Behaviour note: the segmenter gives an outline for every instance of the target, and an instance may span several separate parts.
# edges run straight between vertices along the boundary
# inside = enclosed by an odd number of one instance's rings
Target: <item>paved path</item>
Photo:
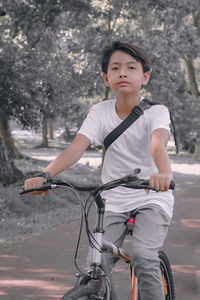
[[[48,231],[39,235],[15,243],[8,246],[0,246],[0,299],[3,300],[49,300],[53,299],[58,300],[68,289],[72,287],[76,270],[73,264],[73,258],[79,226],[79,222],[75,222]],[[200,198],[199,187],[200,183],[200,179],[197,178],[197,184],[187,183],[187,190],[180,190],[180,188],[175,191],[175,195],[176,201],[173,221],[168,234],[164,247],[171,261],[175,279],[177,300],[200,300]],[[128,283],[129,271],[126,265],[120,263],[116,268],[115,278],[122,300],[128,299]],[[87,252],[87,245],[85,245],[83,239],[80,252],[80,260],[82,263]],[[125,243],[125,248],[129,247],[129,239]]]

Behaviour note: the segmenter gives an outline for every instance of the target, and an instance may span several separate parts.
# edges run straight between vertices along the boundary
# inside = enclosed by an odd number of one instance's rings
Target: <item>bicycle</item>
[[[111,294],[111,284],[109,279],[104,272],[102,268],[102,254],[106,251],[110,252],[130,265],[131,281],[132,285],[131,289],[130,300],[141,300],[137,282],[137,278],[134,274],[134,269],[131,256],[129,254],[125,249],[121,248],[110,242],[103,239],[103,234],[104,230],[103,225],[103,220],[105,208],[104,200],[101,196],[101,192],[120,186],[136,189],[147,189],[157,191],[157,190],[149,185],[149,181],[145,179],[140,179],[137,175],[140,171],[140,169],[136,169],[133,174],[128,175],[116,180],[107,183],[100,186],[96,185],[84,186],[69,181],[57,179],[49,179],[40,189],[22,190],[21,194],[34,192],[35,193],[40,193],[60,187],[66,187],[72,189],[77,195],[77,191],[88,191],[91,193],[86,202],[82,207],[86,225],[86,230],[89,242],[93,250],[90,270],[86,273],[84,273],[78,269],[79,273],[76,275],[77,279],[74,287],[67,292],[60,300],[110,300]],[[175,289],[173,276],[169,260],[167,256],[163,251],[159,251],[160,266],[165,294],[165,300],[175,300]],[[90,232],[88,224],[88,215],[91,205],[94,201],[97,211],[96,225],[94,229],[94,237]],[[127,233],[132,235],[132,226],[134,223],[134,216],[130,216],[130,218],[127,222]],[[75,258],[77,254],[80,240],[81,230],[80,231]],[[174,189],[176,184],[172,181],[170,185],[170,189]],[[88,202],[92,198],[91,203]]]

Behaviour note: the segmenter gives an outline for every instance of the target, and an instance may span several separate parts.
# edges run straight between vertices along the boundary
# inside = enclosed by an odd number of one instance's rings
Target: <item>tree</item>
[[[54,46],[52,37],[56,32],[53,24],[59,15],[64,14],[70,19],[68,29],[79,25],[83,23],[79,9],[87,12],[90,8],[88,1],[69,1],[63,0],[51,1],[53,0],[43,1],[36,0],[30,1],[8,1],[2,1],[3,6],[1,16],[5,16],[2,20],[2,39],[1,43],[2,51],[1,60],[5,67],[2,73],[2,87],[6,85],[7,89],[2,89],[1,98],[5,105],[1,108],[2,112],[0,116],[4,116],[0,123],[4,123],[2,135],[10,152],[13,157],[19,154],[11,140],[5,137],[11,137],[9,130],[9,118],[15,118],[26,126],[35,126],[39,121],[39,116],[38,112],[41,112],[42,117],[41,124],[43,124],[43,144],[47,144],[47,139],[46,120],[52,118],[51,103],[54,99],[52,97],[52,93],[49,93],[49,88],[52,83],[46,80],[47,76],[41,76],[45,74],[47,64],[48,70],[52,68],[49,63],[53,55]],[[30,88],[29,79],[34,84],[38,82],[42,82],[42,101],[37,101],[37,110],[32,102],[34,94],[34,90]],[[39,62],[42,63],[38,69]],[[7,52],[7,58],[4,56]],[[11,107],[15,107],[12,109],[7,109]],[[49,73],[53,73],[52,69]],[[15,87],[13,90],[13,83]],[[45,104],[43,106],[43,99]]]
[[[37,126],[39,119],[39,111],[33,102],[34,91],[31,87],[30,83],[37,83],[38,75],[38,69],[34,66],[38,65],[32,62],[37,61],[36,56],[43,56],[43,70],[49,62],[44,60],[43,52],[40,52],[39,44],[42,45],[49,30],[54,30],[52,25],[55,21],[56,17],[64,12],[71,18],[78,16],[80,23],[82,18],[79,19],[79,8],[86,10],[89,9],[88,1],[70,1],[66,0],[48,1],[31,0],[27,1],[20,1],[2,0],[2,6],[0,12],[1,37],[0,46],[0,63],[1,67],[0,82],[0,100],[1,104],[0,111],[0,131],[10,153],[13,157],[20,156],[12,140],[9,127],[9,119],[15,119],[25,126]],[[11,168],[17,174],[19,174],[16,169],[12,160],[9,160],[4,146],[2,152],[2,156],[4,153],[4,164],[1,164],[1,181],[4,182],[4,178],[9,184],[18,178],[11,176]],[[47,85],[45,88],[46,98],[50,98]],[[70,26],[74,26],[75,22],[69,23]]]
[[[181,71],[183,80],[181,85],[177,85],[177,100],[175,103],[175,107],[174,112],[178,111],[179,116],[176,117],[181,121],[178,124],[179,137],[182,143],[188,142],[196,140],[195,160],[197,157],[196,153],[200,153],[199,149],[200,135],[199,117],[200,107],[200,93],[198,80],[197,76],[199,69],[200,36],[200,16],[199,1],[190,1],[190,4],[186,1],[183,3],[179,1],[173,1],[167,0],[163,5],[164,10],[162,14],[161,20],[164,25],[165,36],[164,40],[168,42],[170,59],[179,62],[179,69],[181,66],[182,72]],[[177,83],[178,73],[175,78]],[[181,82],[180,78],[178,82]]]
[[[1,164],[0,173],[0,182],[4,185],[8,185],[15,182],[16,181],[21,179],[24,178],[24,177],[20,170],[17,169],[14,164],[13,160],[10,156],[4,143],[3,142],[2,138],[0,136],[0,166]]]
[[[1,67],[0,80],[0,100],[1,104],[0,109],[0,134],[4,140],[9,152],[12,157],[21,157],[21,156],[14,144],[11,135],[9,124],[9,119],[16,119],[20,122],[25,126],[30,124],[30,115],[31,103],[27,99],[28,97],[23,76],[21,74],[21,70],[23,67],[19,59],[21,55],[18,47],[10,40],[9,35],[9,31],[10,21],[6,14],[0,19],[1,26],[0,53],[0,63]]]
[[[26,126],[30,125],[33,118],[30,113],[32,106],[30,101],[26,101],[29,95],[25,95],[25,89],[23,79],[19,71],[20,67],[17,67],[15,61],[17,50],[13,45],[4,45],[0,54],[0,63],[1,67],[0,80],[0,100],[1,104],[0,109],[0,134],[4,140],[9,152],[12,157],[20,157],[20,154],[14,144],[12,140],[9,125],[9,119],[16,119],[20,122]]]

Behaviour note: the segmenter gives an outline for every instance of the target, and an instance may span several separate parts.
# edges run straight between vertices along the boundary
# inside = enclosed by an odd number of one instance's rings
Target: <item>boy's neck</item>
[[[139,93],[138,95],[116,95],[116,111],[120,119],[125,119],[131,112],[134,107],[139,104],[141,97]]]

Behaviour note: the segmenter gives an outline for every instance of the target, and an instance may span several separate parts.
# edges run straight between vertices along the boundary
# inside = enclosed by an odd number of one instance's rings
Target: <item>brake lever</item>
[[[138,181],[139,178],[135,175],[131,174],[129,174],[127,175],[122,178],[121,179],[122,182],[125,183],[132,183]]]
[[[140,168],[136,168],[135,170],[134,168],[134,173],[133,174],[137,176],[137,173],[138,175],[141,171],[141,169]]]
[[[137,182],[135,181],[139,180],[141,179],[136,175],[138,174],[142,171],[141,170],[140,168],[135,168],[137,169],[134,169],[133,173],[131,173],[127,175],[120,179],[124,182]]]

